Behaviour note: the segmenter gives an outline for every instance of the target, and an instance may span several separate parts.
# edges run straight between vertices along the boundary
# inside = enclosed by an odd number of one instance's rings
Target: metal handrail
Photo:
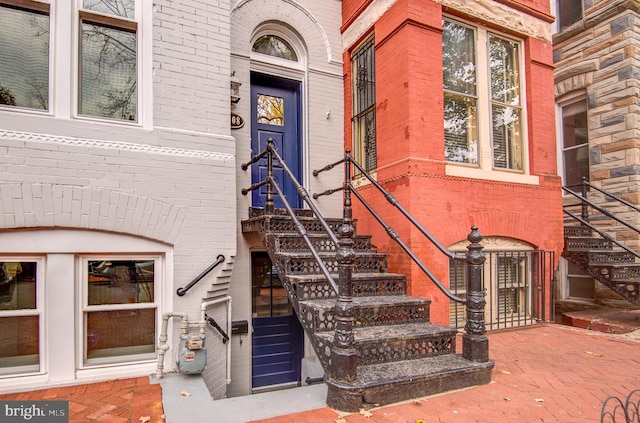
[[[396,198],[379,184],[353,157],[350,153],[350,149],[347,149],[344,158],[321,169],[313,171],[313,175],[317,176],[322,172],[329,170],[341,163],[348,162],[352,163],[365,178],[382,193],[387,201],[396,208],[435,246],[448,257],[452,259],[466,259],[466,255],[452,252],[447,249],[439,242],[402,206]],[[345,181],[345,187],[351,191],[360,201],[363,205],[383,227],[387,233],[409,256],[420,268],[438,288],[444,294],[450,299],[459,303],[466,304],[468,299],[457,296],[444,286],[439,280],[422,262],[402,240],[396,232],[377,214],[373,208],[360,194],[350,182]],[[312,195],[315,199],[324,195],[329,195],[335,192],[342,190],[342,188],[336,188]]]
[[[583,225],[588,227],[592,230],[596,232],[605,239],[615,244],[619,247],[630,253],[636,257],[636,258],[640,258],[640,254],[623,244],[604,232],[580,217],[577,216],[567,210],[562,211],[573,219],[579,222]]]
[[[268,157],[267,164],[270,170],[272,166],[271,157],[274,157],[282,167],[286,174],[295,186],[298,194],[309,207],[313,213],[320,222],[331,239],[337,247],[338,243],[337,237],[310,198],[307,192],[288,167],[275,148],[273,139],[269,138],[267,141],[267,146],[263,152],[253,158],[248,162],[241,165],[242,170],[247,170],[248,166],[256,162],[266,155]],[[268,171],[265,180],[264,180],[240,191],[244,195],[260,187],[266,185],[270,188],[275,189],[289,215],[292,219],[298,233],[302,236],[310,250],[312,255],[332,288],[338,294],[338,286],[334,279],[326,267],[312,243],[304,227],[296,216],[293,210],[277,183],[273,175],[273,171]],[[267,201],[274,202],[268,198]]]
[[[184,296],[188,290],[192,288],[196,284],[208,274],[216,267],[220,264],[225,260],[225,255],[218,255],[217,260],[213,263],[206,269],[202,273],[197,276],[188,284],[183,288],[178,288],[176,292],[178,296]]]
[[[639,234],[640,234],[640,228],[620,218],[610,211],[589,200],[586,195],[586,190],[584,189],[581,195],[576,193],[567,187],[562,187],[563,191],[571,195],[580,200],[583,208],[582,215],[582,220],[588,221],[588,215],[586,206],[589,206],[595,209],[604,215],[613,219],[617,222],[623,225]],[[589,183],[583,180],[583,187],[589,186],[609,197],[624,204],[638,212],[640,212],[638,208],[624,200],[593,186]]]

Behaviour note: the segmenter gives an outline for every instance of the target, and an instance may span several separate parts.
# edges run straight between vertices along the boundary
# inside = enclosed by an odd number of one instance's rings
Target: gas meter
[[[206,368],[206,349],[204,346],[205,334],[203,333],[196,334],[190,333],[182,333],[180,336],[181,339],[178,353],[177,362],[178,367],[181,373],[192,374],[200,373]]]

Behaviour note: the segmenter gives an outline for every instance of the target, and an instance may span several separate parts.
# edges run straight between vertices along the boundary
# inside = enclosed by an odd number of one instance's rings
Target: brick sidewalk
[[[12,394],[0,395],[0,400],[69,400],[69,423],[99,422],[104,423],[141,423],[140,417],[149,417],[148,423],[163,423],[163,408],[161,398],[161,388],[159,384],[150,384],[148,377],[135,378],[109,381],[101,383],[87,384]]]
[[[371,416],[356,414],[344,415],[326,407],[306,412],[262,420],[259,423],[411,423],[422,420],[427,423],[440,422],[522,422],[560,422],[564,423],[599,422],[602,404],[608,396],[613,395],[623,399],[633,390],[640,388],[640,340],[618,335],[611,335],[558,325],[541,325],[530,328],[489,333],[490,355],[496,364],[490,384],[370,410]],[[163,412],[160,384],[149,384],[148,377],[143,377],[21,393],[0,395],[0,400],[69,400],[70,422],[140,423],[140,417],[150,416],[149,423],[163,422]],[[211,423],[225,423],[223,418],[212,416]]]
[[[603,402],[610,394],[623,399],[633,390],[640,388],[640,341],[557,325],[543,325],[524,329],[489,333],[490,355],[495,362],[491,384],[370,410],[370,416],[355,414],[342,416],[328,408],[263,420],[259,423],[332,423],[336,422],[355,423],[414,423],[418,421],[432,422],[522,422],[559,422],[566,423],[599,422]]]

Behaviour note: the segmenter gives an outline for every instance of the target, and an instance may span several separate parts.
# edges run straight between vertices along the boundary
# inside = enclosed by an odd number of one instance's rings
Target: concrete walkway
[[[325,385],[318,385],[215,401],[211,400],[198,378],[185,379],[183,375],[167,375],[160,384],[149,382],[149,378],[138,378],[12,394],[0,395],[0,400],[69,400],[70,422],[142,422],[141,417],[149,417],[148,422],[191,423],[229,423],[250,421],[264,423],[346,423],[485,422],[560,422],[564,423],[599,422],[602,405],[607,397],[614,396],[625,399],[632,390],[640,388],[640,332],[623,335],[607,334],[559,325],[549,324],[527,328],[489,333],[490,354],[495,366],[490,384],[374,409],[361,413],[343,414],[324,406]],[[185,390],[192,396],[180,395]]]

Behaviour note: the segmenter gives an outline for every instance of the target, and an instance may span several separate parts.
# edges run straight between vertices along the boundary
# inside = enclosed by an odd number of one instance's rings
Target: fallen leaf
[[[543,400],[545,399],[538,398],[536,398],[535,401],[540,403],[545,401]]]
[[[413,404],[417,405],[421,404],[422,401],[420,400],[415,400],[414,399]]]
[[[426,421],[421,419],[417,419],[415,423],[426,423]]]
[[[139,419],[140,422],[143,423],[148,423],[151,419],[151,417],[149,416],[141,416]]]
[[[181,395],[187,397],[191,396],[191,394],[189,392],[185,391],[181,391]]]
[[[511,374],[511,372],[506,370],[505,370],[500,371],[504,374]]]
[[[586,354],[592,355],[596,357],[602,357],[602,354],[600,354],[588,351],[585,351]]]
[[[502,399],[506,402],[510,401],[510,398],[506,397],[505,397]]]
[[[360,409],[359,414],[367,418],[369,418],[373,416],[370,412],[364,409]]]
[[[347,423],[347,421],[342,417],[341,417],[337,419],[333,422],[336,423]]]

